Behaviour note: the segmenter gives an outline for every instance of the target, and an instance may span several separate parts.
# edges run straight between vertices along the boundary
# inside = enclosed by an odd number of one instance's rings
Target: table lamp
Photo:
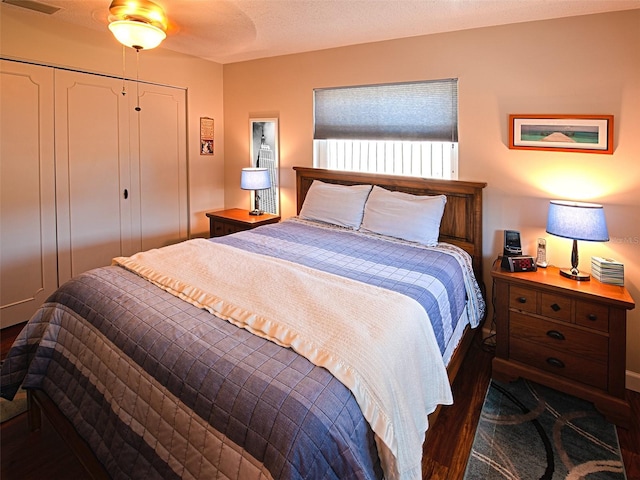
[[[553,235],[573,240],[571,260],[572,269],[559,270],[561,275],[578,281],[590,281],[590,275],[579,271],[578,266],[579,261],[577,242],[579,240],[604,242],[609,240],[608,232],[604,213],[603,206],[598,204],[567,201],[551,200],[549,206],[546,232]]]
[[[254,190],[254,209],[248,213],[251,215],[262,215],[264,212],[259,209],[259,197],[258,190],[262,190],[271,188],[270,176],[267,168],[243,168],[241,175],[241,189],[246,190]]]

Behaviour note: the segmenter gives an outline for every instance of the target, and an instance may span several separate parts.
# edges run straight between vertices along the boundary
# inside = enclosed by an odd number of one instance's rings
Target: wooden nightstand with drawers
[[[532,272],[512,273],[501,269],[500,262],[495,262],[491,273],[493,278],[496,322],[496,351],[492,366],[494,379],[509,381],[522,377],[592,402],[600,412],[612,422],[624,427],[629,423],[631,411],[625,395],[626,312],[636,306],[625,287],[600,283],[592,277],[590,281],[578,282],[561,276],[554,266]]]
[[[265,213],[261,215],[250,215],[248,210],[233,208],[224,210],[209,212],[206,213],[210,223],[210,237],[218,237],[255,228],[259,226],[280,222],[280,216]]]

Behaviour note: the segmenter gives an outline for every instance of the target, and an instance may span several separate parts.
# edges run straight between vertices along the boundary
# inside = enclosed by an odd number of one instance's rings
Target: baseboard
[[[640,393],[640,373],[638,373],[627,370],[626,373],[626,388]]]

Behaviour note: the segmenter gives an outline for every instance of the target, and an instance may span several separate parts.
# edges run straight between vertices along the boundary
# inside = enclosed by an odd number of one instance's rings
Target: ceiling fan
[[[149,0],[113,0],[109,8],[109,28],[117,40],[124,45],[138,50],[155,48],[166,38],[167,18],[162,7]]]

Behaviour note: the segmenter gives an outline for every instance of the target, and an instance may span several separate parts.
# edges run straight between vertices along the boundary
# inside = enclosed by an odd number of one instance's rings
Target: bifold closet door
[[[53,71],[49,68],[1,60],[0,65],[0,305],[0,327],[4,328],[27,320],[57,286],[55,188],[53,94]]]
[[[57,208],[59,275],[61,283],[89,269],[110,264],[113,257],[135,253],[132,245],[131,202],[129,197],[130,183],[130,131],[128,105],[128,98],[122,95],[122,82],[112,78],[56,69],[55,77],[56,170],[57,176],[56,192]]]
[[[55,102],[56,106],[56,156],[60,282],[64,281],[86,270],[110,264],[113,257],[125,255],[178,242],[188,237],[186,130],[186,95],[184,89],[126,82],[126,95],[122,94],[123,80],[60,70],[56,74]]]
[[[131,136],[131,201],[138,206],[132,209],[132,226],[139,229],[134,237],[140,239],[140,243],[134,245],[136,250],[141,251],[168,245],[187,239],[188,229],[186,134],[186,94],[184,89],[163,86],[144,84],[139,85],[139,101],[140,111],[136,111],[136,87],[133,83],[129,88],[129,109],[133,134]]]

